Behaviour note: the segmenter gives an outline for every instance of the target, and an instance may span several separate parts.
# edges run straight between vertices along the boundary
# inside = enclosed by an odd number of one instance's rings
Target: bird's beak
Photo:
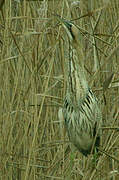
[[[72,40],[73,40],[72,27],[72,23],[69,21],[64,19],[59,16],[57,16],[58,21],[61,22],[62,25],[66,31],[71,41]]]
[[[63,26],[64,27],[68,29],[69,31],[71,27],[71,22],[67,20],[64,20],[66,19],[59,17],[61,16],[56,16],[59,22],[61,22],[61,23]]]

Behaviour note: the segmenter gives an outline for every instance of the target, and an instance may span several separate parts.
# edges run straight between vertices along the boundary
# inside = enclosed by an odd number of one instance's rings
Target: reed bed
[[[35,180],[39,179],[43,180],[48,179],[55,180],[94,180],[114,180],[119,179],[119,4],[118,0],[109,1],[107,0],[82,0],[78,1],[68,0],[46,0],[42,1],[20,0],[13,0],[9,1],[1,1],[0,6],[0,73],[0,115],[0,178],[5,180],[10,179],[26,180],[28,179]],[[69,43],[66,35],[63,29],[57,21],[56,15],[58,15],[72,21],[80,27],[84,37],[81,41],[85,58],[85,66],[88,82],[91,87],[100,101],[103,117],[102,137],[101,148],[103,151],[96,161],[92,154],[86,158],[79,152],[71,147],[65,130],[58,118],[58,111],[62,104],[66,88],[65,73],[65,62],[68,57],[69,49]]]

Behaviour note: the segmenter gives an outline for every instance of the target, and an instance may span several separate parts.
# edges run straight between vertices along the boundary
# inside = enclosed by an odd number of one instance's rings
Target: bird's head
[[[76,25],[75,25],[71,22],[59,17],[58,15],[58,20],[59,20],[66,31],[69,38],[73,46],[74,44],[74,46],[78,45],[79,41],[79,34],[80,34],[79,30]]]

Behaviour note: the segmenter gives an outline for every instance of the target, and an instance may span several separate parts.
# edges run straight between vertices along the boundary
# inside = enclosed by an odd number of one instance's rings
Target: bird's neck
[[[84,63],[82,58],[77,55],[77,53],[75,54],[73,54],[72,58],[69,60],[68,65],[68,69],[67,86],[67,92],[71,94],[69,95],[72,96],[72,100],[75,101],[83,100],[84,99],[86,95],[88,90],[88,86],[85,75],[84,68]]]

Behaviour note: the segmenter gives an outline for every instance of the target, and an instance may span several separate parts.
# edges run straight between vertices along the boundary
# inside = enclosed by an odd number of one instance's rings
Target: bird
[[[58,21],[59,21],[64,28],[66,32],[69,39],[69,41],[71,45],[71,51],[72,49],[74,56],[65,61],[69,61],[66,64],[67,67],[65,68],[67,72],[66,75],[66,92],[62,109],[60,109],[60,116],[58,117],[63,117],[66,130],[68,134],[69,140],[84,156],[87,156],[92,153],[98,152],[100,144],[101,131],[102,119],[102,113],[100,108],[100,104],[98,100],[90,88],[86,79],[86,77],[84,65],[84,60],[82,48],[81,37],[81,33],[77,25],[59,16],[57,16]]]

